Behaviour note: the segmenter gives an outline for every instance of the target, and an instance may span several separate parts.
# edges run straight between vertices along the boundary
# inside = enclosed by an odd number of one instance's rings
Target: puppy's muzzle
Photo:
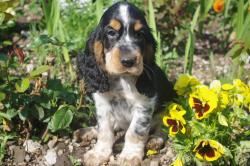
[[[122,65],[127,68],[130,68],[136,65],[137,60],[136,51],[135,51],[130,48],[125,46],[121,46],[120,49],[121,53],[121,57],[120,60]]]

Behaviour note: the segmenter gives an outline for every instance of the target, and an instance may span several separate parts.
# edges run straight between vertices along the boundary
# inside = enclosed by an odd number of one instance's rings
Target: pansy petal
[[[196,142],[196,145],[193,151],[194,152],[195,152],[200,148],[202,147],[203,140],[200,140]]]
[[[179,125],[180,132],[181,131],[184,135],[186,133],[186,129],[182,124],[181,122]]]
[[[216,151],[212,151],[214,152],[206,153],[206,155],[204,157],[205,160],[208,161],[214,161],[218,159],[218,158],[222,156]]]
[[[163,123],[165,126],[169,126],[168,121],[168,120],[172,118],[169,118],[171,117],[165,116],[163,118]]]
[[[199,153],[197,151],[195,155],[198,159],[203,160],[204,160],[204,156],[203,156]]]
[[[178,126],[171,126],[169,130],[169,135],[171,136],[175,136],[178,132]]]

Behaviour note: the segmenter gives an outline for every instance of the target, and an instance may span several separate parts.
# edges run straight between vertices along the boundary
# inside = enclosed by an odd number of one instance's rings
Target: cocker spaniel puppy
[[[99,24],[92,34],[87,42],[85,52],[79,55],[77,59],[80,77],[83,78],[86,85],[87,92],[92,95],[96,108],[96,112],[98,124],[98,131],[97,142],[94,148],[84,155],[84,163],[88,166],[96,166],[107,161],[112,153],[112,149],[114,141],[114,132],[117,128],[126,130],[124,147],[119,157],[119,165],[129,165],[134,166],[140,164],[144,156],[144,148],[153,122],[162,123],[157,113],[163,108],[164,103],[171,100],[175,95],[171,85],[168,81],[165,75],[155,63],[156,42],[145,19],[143,14],[138,8],[131,4],[126,2],[118,2],[106,10],[101,19]]]

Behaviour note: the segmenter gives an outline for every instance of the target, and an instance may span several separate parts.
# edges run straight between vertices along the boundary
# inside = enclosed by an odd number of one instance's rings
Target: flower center
[[[205,145],[205,146],[200,149],[199,149],[198,153],[202,155],[203,156],[205,156],[206,154],[206,156],[211,158],[215,156],[215,152],[213,148],[209,145]]]
[[[201,101],[199,99],[195,98],[193,98],[194,106],[193,107],[198,114],[198,117],[202,117],[204,113],[208,111],[210,107],[206,102],[204,105],[203,105]]]

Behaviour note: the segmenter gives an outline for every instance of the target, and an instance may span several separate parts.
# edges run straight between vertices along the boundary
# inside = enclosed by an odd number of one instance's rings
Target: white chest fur
[[[135,78],[127,77],[122,77],[120,78],[116,78],[112,79],[110,91],[103,93],[94,93],[93,96],[94,99],[98,117],[98,113],[101,117],[104,114],[111,114],[108,117],[110,121],[114,121],[115,128],[120,128],[127,129],[133,117],[137,115],[138,111],[142,111],[153,110],[155,104],[156,98],[157,97],[149,98],[139,93],[138,92],[136,88],[135,83],[136,82]],[[148,111],[149,114],[153,112],[154,111]]]

